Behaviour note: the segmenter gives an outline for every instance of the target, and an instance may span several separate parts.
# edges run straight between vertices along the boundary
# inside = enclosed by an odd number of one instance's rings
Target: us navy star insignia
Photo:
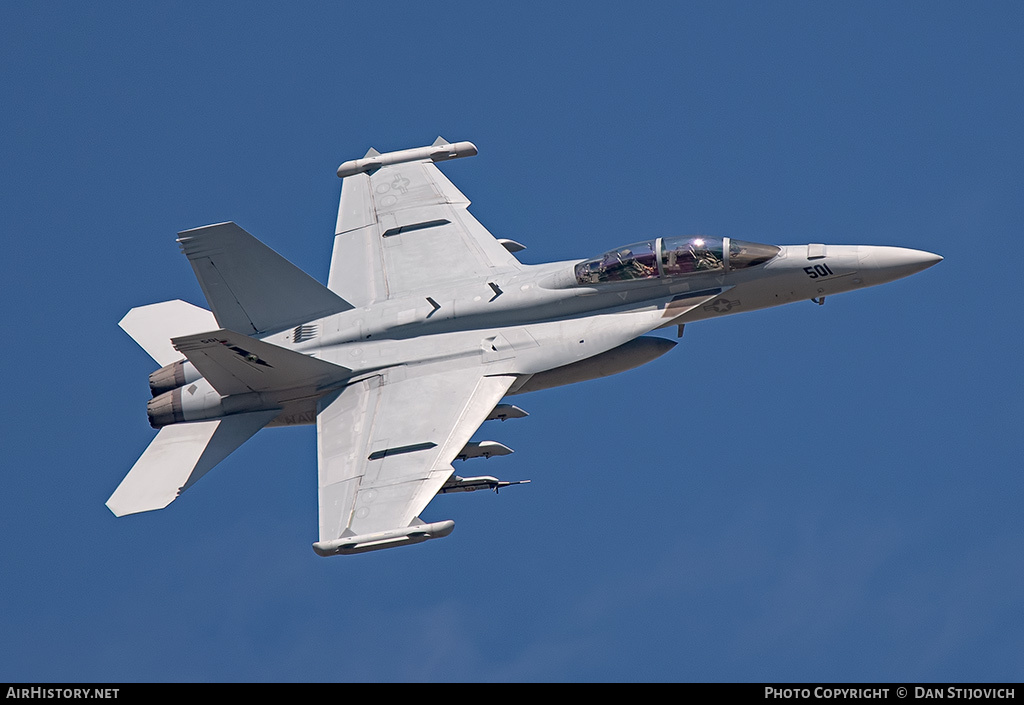
[[[718,313],[725,313],[740,305],[740,301],[738,300],[718,299],[702,308],[708,311],[713,310]]]

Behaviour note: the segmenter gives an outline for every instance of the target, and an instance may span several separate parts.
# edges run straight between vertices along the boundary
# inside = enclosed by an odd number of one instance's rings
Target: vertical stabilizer
[[[225,328],[249,335],[273,332],[351,309],[352,305],[314,279],[233,222],[228,222],[179,232],[178,243],[191,264],[218,324],[215,328]]]

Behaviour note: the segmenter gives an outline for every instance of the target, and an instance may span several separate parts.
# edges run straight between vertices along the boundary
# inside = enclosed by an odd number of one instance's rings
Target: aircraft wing
[[[413,292],[518,271],[521,267],[519,261],[468,212],[469,201],[429,159],[387,164],[377,168],[344,176],[328,288],[357,307]],[[379,154],[373,149],[369,154],[384,158],[405,153]],[[441,137],[433,147],[448,145]],[[407,151],[415,154],[430,148]]]
[[[356,553],[448,535],[454,522],[423,523],[418,516],[454,471],[451,464],[515,380],[512,376],[483,376],[480,370],[455,369],[409,372],[410,368],[398,368],[361,380],[322,400],[318,409],[317,426],[318,435],[320,539],[313,547],[321,555]]]

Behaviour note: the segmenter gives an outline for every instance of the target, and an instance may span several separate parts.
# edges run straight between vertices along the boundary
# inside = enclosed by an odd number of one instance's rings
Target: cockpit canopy
[[[755,266],[771,260],[781,249],[775,246],[731,239],[700,236],[689,236],[651,240],[621,247],[576,265],[575,274],[577,282],[582,285],[680,276],[699,273],[722,273]]]

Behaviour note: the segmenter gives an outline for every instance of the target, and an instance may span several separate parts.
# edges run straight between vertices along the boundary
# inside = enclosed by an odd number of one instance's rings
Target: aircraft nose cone
[[[943,260],[941,256],[930,252],[906,248],[894,247],[874,246],[865,248],[860,257],[862,271],[866,273],[870,272],[877,280],[877,284],[909,276],[928,268]]]

